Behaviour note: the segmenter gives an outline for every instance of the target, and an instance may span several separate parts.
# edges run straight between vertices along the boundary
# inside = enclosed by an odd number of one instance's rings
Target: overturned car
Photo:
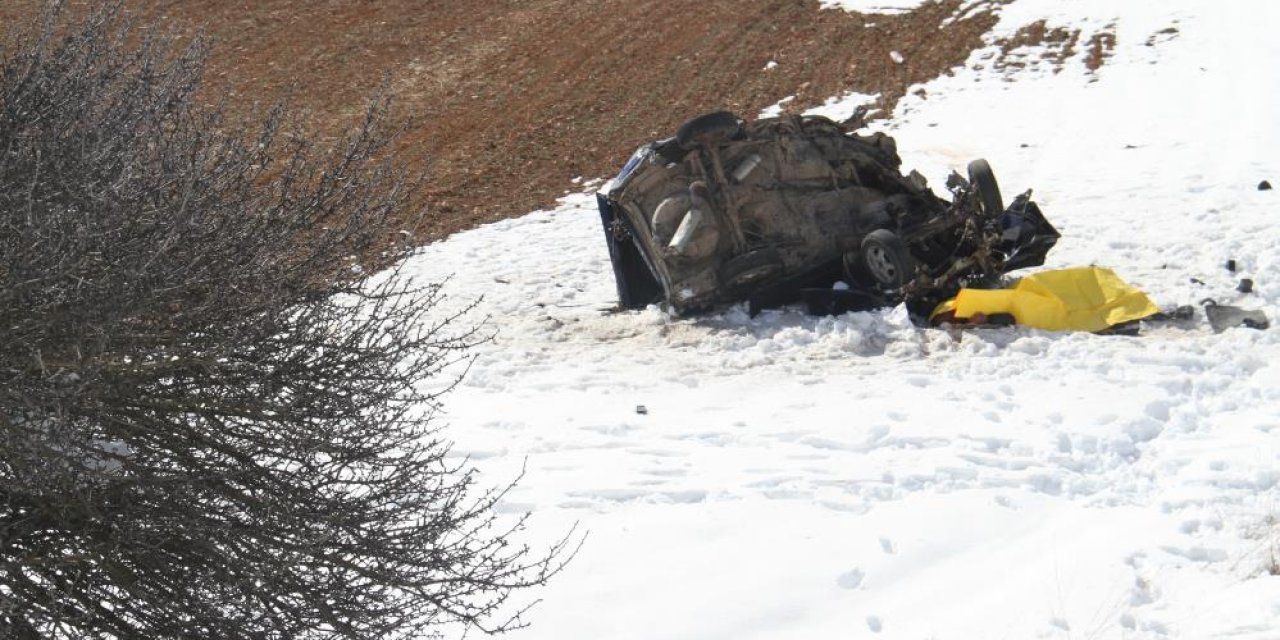
[[[1059,236],[1026,192],[1005,208],[994,175],[984,159],[969,163],[967,179],[954,172],[947,181],[951,201],[934,196],[919,173],[902,174],[894,139],[881,133],[861,135],[865,111],[840,124],[825,117],[789,115],[744,122],[729,112],[713,112],[687,121],[673,137],[642,146],[597,196],[622,307],[635,309],[659,302],[680,315],[746,299],[754,310],[805,299],[813,312],[856,310],[904,302],[922,314],[963,287],[997,281],[1008,270],[1041,264]],[[850,287],[833,288],[841,280]]]

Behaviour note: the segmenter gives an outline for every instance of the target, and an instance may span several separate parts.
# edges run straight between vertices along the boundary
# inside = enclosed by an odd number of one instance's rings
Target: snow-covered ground
[[[908,11],[917,7],[925,2],[925,0],[820,0],[820,7],[831,9],[840,9],[871,14],[882,13],[898,13]]]
[[[509,513],[531,512],[529,540],[549,542],[577,523],[588,534],[577,558],[543,590],[516,639],[982,638],[1280,638],[1280,529],[1280,330],[1148,327],[1139,338],[997,329],[957,332],[913,327],[901,309],[814,319],[792,308],[749,318],[741,307],[700,318],[673,319],[656,310],[607,314],[616,295],[593,195],[568,195],[560,207],[477,229],[424,248],[408,267],[420,278],[453,277],[448,287],[458,302],[478,295],[497,337],[484,347],[464,384],[445,399],[447,433],[493,485],[527,472],[502,507]],[[1093,75],[1077,55],[1056,75],[1048,64],[1005,75],[988,65],[995,49],[977,52],[966,69],[925,86],[927,97],[904,100],[892,125],[902,157],[939,188],[947,172],[983,155],[994,165],[1008,198],[1028,186],[1063,236],[1047,267],[1098,264],[1110,267],[1165,307],[1210,298],[1280,314],[1280,192],[1256,190],[1260,180],[1280,181],[1280,37],[1280,4],[1262,0],[1216,3],[1017,0],[1003,7],[998,37],[1040,18],[1090,33],[1114,29],[1115,54]],[[1234,291],[1240,277],[1255,279],[1254,294]]]

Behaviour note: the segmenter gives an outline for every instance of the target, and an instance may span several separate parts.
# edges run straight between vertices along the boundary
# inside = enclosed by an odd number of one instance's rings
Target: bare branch
[[[440,286],[411,284],[394,271],[369,282],[370,264],[392,264],[409,250],[393,238],[420,178],[399,168],[385,122],[390,96],[376,95],[363,119],[334,148],[320,148],[288,125],[287,111],[274,108],[253,128],[232,125],[197,98],[206,52],[202,41],[181,47],[160,32],[134,27],[116,4],[74,23],[55,6],[28,42],[0,56],[0,400],[0,638],[410,638],[449,622],[494,632],[523,624],[507,604],[512,592],[545,582],[573,552],[568,539],[539,555],[513,542],[524,522],[502,523],[492,509],[509,487],[478,492],[470,470],[451,462],[431,420],[441,392],[420,392],[423,379],[453,381],[486,331],[461,315],[437,314]]]

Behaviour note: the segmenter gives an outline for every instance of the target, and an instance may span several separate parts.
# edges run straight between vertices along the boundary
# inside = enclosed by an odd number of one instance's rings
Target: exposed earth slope
[[[787,96],[797,96],[789,106],[800,109],[850,90],[882,96],[881,105],[889,109],[912,84],[926,81],[963,62],[995,21],[988,2],[968,3],[962,12],[960,0],[929,3],[909,12],[869,16],[820,8],[817,0],[487,0],[381,0],[374,2],[263,0],[257,2],[128,0],[125,5],[144,19],[184,34],[207,33],[213,45],[210,76],[214,86],[224,82],[238,97],[228,107],[242,117],[288,96],[318,130],[331,132],[352,122],[387,72],[400,99],[401,115],[415,117],[404,140],[408,155],[425,158],[432,177],[426,197],[430,210],[424,240],[547,205],[570,188],[572,177],[610,174],[643,142],[670,134],[682,121],[696,114],[725,107],[751,115]],[[44,4],[36,0],[8,0],[0,5],[0,30],[13,36]],[[96,3],[70,2],[73,9]]]

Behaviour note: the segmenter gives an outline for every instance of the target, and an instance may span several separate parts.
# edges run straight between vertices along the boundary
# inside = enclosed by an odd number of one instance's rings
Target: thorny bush
[[[431,312],[442,295],[437,285],[418,286],[397,275],[364,276],[352,256],[403,257],[409,249],[387,242],[418,180],[399,169],[384,124],[388,101],[377,97],[360,125],[331,148],[309,143],[277,108],[250,130],[225,121],[200,85],[206,55],[203,43],[182,47],[154,30],[135,27],[117,6],[74,21],[55,6],[32,35],[0,57],[0,638],[399,638],[438,632],[442,624],[499,631],[523,623],[508,597],[551,576],[567,556],[563,542],[539,553],[510,540],[523,523],[499,525],[491,509],[504,490],[476,490],[470,469],[451,462],[431,416],[450,372],[481,336]]]

